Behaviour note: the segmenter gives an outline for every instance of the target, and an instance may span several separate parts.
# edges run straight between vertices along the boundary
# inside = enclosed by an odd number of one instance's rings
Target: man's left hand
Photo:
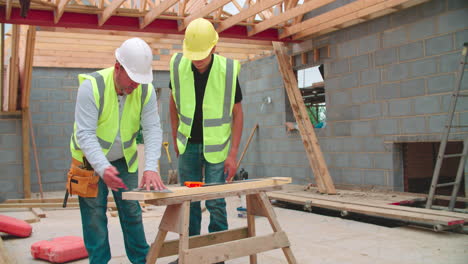
[[[148,171],[144,171],[142,179],[139,188],[143,188],[146,187],[146,191],[150,191],[152,186],[154,190],[161,190],[166,189],[168,188],[164,185],[162,180],[158,172],[152,171],[146,170]]]
[[[236,172],[236,160],[235,155],[233,158],[230,154],[225,161],[224,164],[224,174],[228,174],[227,179],[226,177],[226,182],[230,182],[234,176]]]

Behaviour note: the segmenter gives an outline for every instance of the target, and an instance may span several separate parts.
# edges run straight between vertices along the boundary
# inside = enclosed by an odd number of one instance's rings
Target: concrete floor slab
[[[349,263],[362,264],[373,263],[385,264],[395,263],[408,264],[413,263],[436,264],[468,264],[468,235],[445,232],[436,233],[431,230],[411,227],[403,227],[391,228],[343,219],[281,208],[274,208],[281,226],[287,232],[292,246],[292,250],[299,263],[308,264],[338,264]],[[48,262],[33,259],[30,254],[30,246],[35,242],[60,236],[71,235],[82,236],[80,214],[78,209],[52,210],[43,209],[47,216],[36,223],[32,223],[34,233],[28,238],[18,238],[4,237],[4,244],[6,248],[16,259],[18,264],[35,264]],[[111,245],[112,257],[111,264],[125,264],[130,263],[126,257],[123,240],[118,218],[109,216],[109,238]],[[155,238],[158,226],[164,211],[164,207],[150,206],[144,214],[144,222],[147,240],[150,244]],[[236,209],[240,204],[240,198],[228,198],[228,213],[230,228],[242,227],[246,225],[246,219],[238,218]],[[278,264],[287,263],[281,250],[273,250],[259,254],[258,263]],[[272,231],[266,218],[258,217],[256,221],[258,234],[266,234]],[[204,211],[203,217],[202,234],[207,232],[209,213]],[[227,264],[235,264],[248,263],[248,257],[226,261]],[[177,258],[173,256],[160,259],[157,263],[165,264]],[[84,259],[70,263],[79,264],[88,263],[88,259]],[[177,235],[169,232],[167,239],[176,239]],[[0,213],[14,216],[14,212],[4,212]]]

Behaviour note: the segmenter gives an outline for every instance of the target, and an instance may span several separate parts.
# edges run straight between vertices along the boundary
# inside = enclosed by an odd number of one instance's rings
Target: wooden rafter
[[[6,18],[8,21],[11,17],[12,4],[12,0],[6,0]]]
[[[178,15],[181,16],[185,16],[185,11],[187,3],[190,0],[180,0],[179,5]]]
[[[155,20],[157,18],[164,12],[171,7],[176,4],[179,0],[167,0],[154,7],[151,11],[147,13],[140,23],[140,27],[141,29],[145,27]]]
[[[110,5],[105,8],[99,16],[98,26],[102,26],[122,4],[125,0],[113,0]]]
[[[242,10],[242,7],[240,5],[237,1],[238,0],[233,0],[230,2],[232,2],[235,7],[236,7],[239,12],[243,11]]]
[[[302,14],[294,18],[294,23],[292,24],[296,24],[301,22],[304,16],[304,14]],[[304,3],[311,1],[309,0],[304,0]]]
[[[217,28],[216,27],[217,32],[221,32],[244,20],[245,20],[270,7],[282,2],[284,0],[265,0],[257,3],[250,7],[251,8],[244,9],[239,13],[227,19],[220,23],[219,24]]]
[[[251,31],[247,34],[250,36],[254,35],[274,26],[293,18],[299,15],[304,14],[334,1],[335,0],[315,0],[296,6],[296,7],[286,11],[283,13],[273,18],[260,23],[254,26]]]
[[[190,22],[198,18],[200,18],[205,16],[211,13],[217,9],[224,6],[226,4],[232,0],[214,0],[203,8],[203,9],[197,11],[193,13],[184,19],[182,23],[179,25],[178,30],[181,31],[185,29]]]
[[[389,8],[393,8],[409,1],[405,0],[391,0],[387,1],[383,0],[375,0],[371,1],[360,0],[333,10],[324,14],[307,20],[303,22],[290,27],[286,28],[282,34],[280,34],[280,38],[286,37],[294,34],[293,39],[300,39],[312,34],[317,33],[323,30],[337,26],[355,19],[361,19],[365,22],[365,17],[376,12]],[[427,1],[426,0],[422,0],[421,2]]]
[[[31,0],[31,3],[36,3],[47,6],[54,7],[55,9],[56,5],[55,3],[39,0]]]
[[[43,27],[52,26],[70,28],[77,28],[180,34],[192,20],[201,17],[207,18],[217,25],[220,36],[242,39],[241,38],[288,42],[321,35],[419,4],[429,0],[359,0],[325,12],[319,15],[303,21],[304,14],[333,2],[333,0],[304,0],[303,4],[298,4],[299,0],[244,0],[242,8],[238,0],[103,0],[35,0],[25,0],[32,1],[28,17],[22,18],[18,12],[21,7],[19,0],[2,0],[0,4],[3,9],[0,15],[0,23],[40,25]],[[236,10],[231,14],[223,7],[231,1]],[[108,19],[114,15],[119,15],[112,19]],[[264,21],[257,21],[259,17]]]
[[[221,17],[223,13],[223,7],[220,8],[214,12],[214,20],[220,20]]]
[[[152,2],[148,0],[140,0],[140,6],[138,8],[141,13],[142,11],[146,10],[147,6],[148,6],[148,2]]]
[[[58,3],[54,11],[54,22],[56,25],[64,13],[65,7],[69,2],[71,0],[58,0]]]
[[[19,67],[19,54],[20,32],[20,25],[12,25],[11,53],[9,68],[9,82],[8,87],[9,91],[8,100],[8,111],[17,111],[18,86],[19,74],[18,75]]]
[[[186,8],[186,13],[191,13],[195,11],[196,10],[202,9],[206,4],[206,0],[191,0],[187,3]]]

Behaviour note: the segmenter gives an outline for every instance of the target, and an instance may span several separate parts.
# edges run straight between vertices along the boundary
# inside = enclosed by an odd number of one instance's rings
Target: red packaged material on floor
[[[13,217],[2,215],[0,215],[0,232],[2,232],[19,237],[28,237],[31,235],[32,231],[32,226],[28,223],[22,220]]]
[[[83,239],[81,237],[73,236],[63,236],[65,237],[60,237],[49,240],[45,240],[39,241],[35,243],[31,246],[31,254],[34,258],[41,259],[49,261],[53,263],[63,263],[79,259],[89,257],[85,247]]]

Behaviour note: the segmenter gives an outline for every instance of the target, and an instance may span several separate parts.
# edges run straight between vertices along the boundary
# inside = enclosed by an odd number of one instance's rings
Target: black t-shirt
[[[213,61],[213,57],[207,70],[201,75],[196,68],[192,63],[192,70],[194,74],[195,89],[196,99],[196,108],[195,110],[191,133],[191,137],[189,138],[189,142],[194,143],[203,143],[203,129],[202,122],[203,118],[202,105],[206,86],[209,75]],[[235,96],[235,103],[241,102],[243,97],[238,78],[237,80]],[[172,88],[170,82],[169,84],[169,88]]]

